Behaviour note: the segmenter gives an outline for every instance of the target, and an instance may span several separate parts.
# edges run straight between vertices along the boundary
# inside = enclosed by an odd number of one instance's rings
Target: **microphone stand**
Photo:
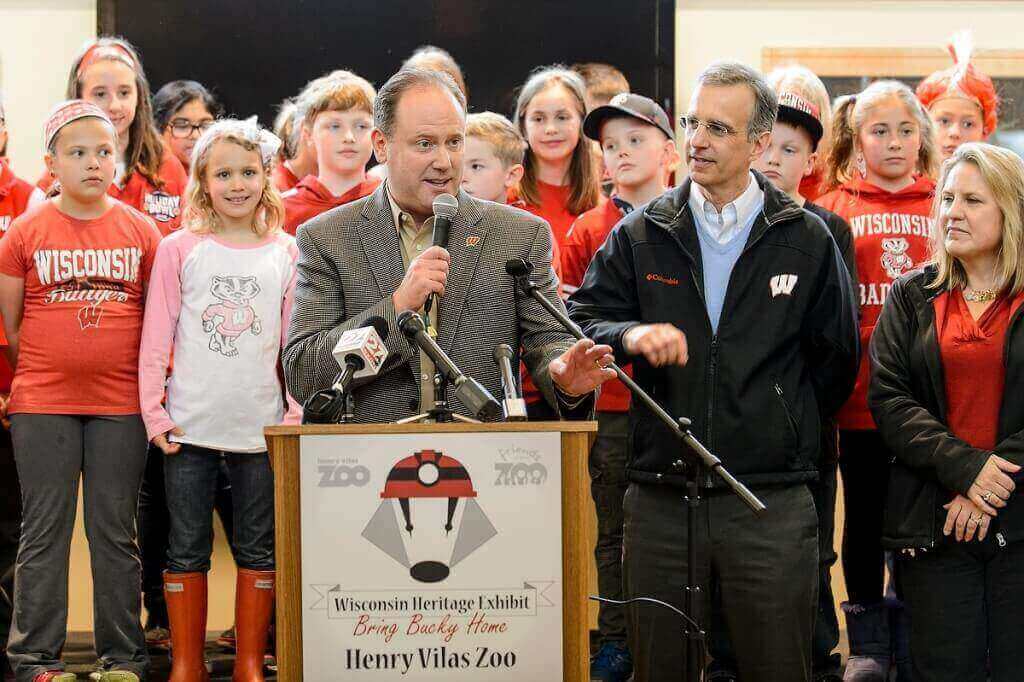
[[[397,420],[395,424],[422,423],[437,422],[435,423],[450,423],[454,421],[465,423],[480,424],[481,421],[452,411],[447,400],[448,382],[442,372],[436,371],[433,378],[434,396],[434,404],[433,408],[413,416]]]
[[[683,499],[687,509],[687,584],[684,590],[685,618],[684,636],[687,644],[687,661],[684,679],[690,682],[699,682],[703,676],[703,664],[706,634],[701,625],[701,589],[697,575],[697,519],[706,472],[716,475],[757,515],[767,508],[747,487],[736,479],[723,465],[690,431],[691,420],[684,417],[675,419],[616,364],[612,362],[609,366],[632,394],[666,426],[670,429],[683,446],[681,456],[671,465],[676,472],[687,474],[686,494]],[[506,270],[515,280],[520,289],[539,303],[571,334],[580,341],[587,338],[579,327],[540,292],[538,285],[529,280],[533,265],[522,259],[511,259],[506,264]],[[678,614],[680,610],[646,596],[619,602],[623,605],[634,603],[651,603],[668,607]]]

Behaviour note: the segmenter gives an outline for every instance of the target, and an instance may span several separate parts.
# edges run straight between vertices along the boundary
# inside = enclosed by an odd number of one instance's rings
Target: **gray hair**
[[[387,138],[391,138],[394,131],[397,106],[403,94],[409,90],[419,87],[434,87],[450,93],[459,105],[464,116],[467,110],[466,99],[453,78],[445,72],[412,67],[407,67],[394,74],[380,89],[374,102],[373,111],[374,124]]]
[[[747,138],[751,140],[764,133],[770,133],[776,120],[778,109],[777,95],[759,72],[739,62],[719,61],[711,64],[699,75],[697,81],[699,85],[718,86],[746,85],[754,95],[755,101],[754,108],[747,126]]]

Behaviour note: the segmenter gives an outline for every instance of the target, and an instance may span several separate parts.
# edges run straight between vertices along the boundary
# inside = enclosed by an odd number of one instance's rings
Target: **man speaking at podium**
[[[378,160],[387,165],[387,181],[372,195],[329,211],[302,225],[296,234],[300,253],[292,319],[283,357],[289,391],[300,402],[331,386],[340,369],[332,353],[343,332],[369,325],[376,316],[389,325],[384,342],[390,354],[377,375],[353,383],[356,422],[387,422],[430,411],[434,404],[433,367],[428,357],[409,342],[397,325],[402,311],[420,311],[436,334],[436,342],[466,376],[475,379],[493,395],[501,395],[500,371],[491,359],[494,348],[503,343],[522,350],[522,359],[544,396],[562,418],[585,418],[592,412],[595,388],[615,373],[606,366],[612,361],[610,347],[573,339],[546,310],[520,290],[505,269],[507,259],[521,258],[538,266],[533,278],[546,298],[561,308],[551,264],[551,236],[548,224],[524,211],[473,198],[461,191],[466,103],[463,95],[446,73],[404,68],[380,88],[374,106],[373,147]],[[446,249],[434,233],[434,199],[445,193],[457,196],[457,213],[451,220]],[[471,416],[465,405],[449,395],[453,412]]]

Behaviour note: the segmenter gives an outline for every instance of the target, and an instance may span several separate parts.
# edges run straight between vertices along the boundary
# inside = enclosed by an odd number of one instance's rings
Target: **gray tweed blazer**
[[[357,422],[387,422],[415,414],[419,398],[419,354],[398,328],[391,296],[404,277],[399,240],[383,183],[374,194],[328,211],[303,224],[296,233],[300,253],[293,310],[283,361],[289,391],[301,404],[316,391],[330,387],[339,370],[331,353],[343,331],[364,326],[368,317],[381,316],[390,326],[386,344],[390,354],[379,375],[356,385],[355,393]],[[550,266],[552,255],[550,228],[542,219],[518,209],[473,198],[459,190],[459,211],[450,230],[451,267],[446,291],[439,305],[438,343],[464,373],[480,381],[498,400],[501,395],[500,374],[492,359],[493,347],[505,342],[518,351],[512,365],[518,366],[520,347],[523,361],[549,404],[559,409],[547,365],[575,341],[537,302],[521,293],[505,270],[506,260],[521,257],[537,266],[533,276],[547,298],[561,307],[555,274]],[[449,394],[453,410],[467,415],[466,408]]]

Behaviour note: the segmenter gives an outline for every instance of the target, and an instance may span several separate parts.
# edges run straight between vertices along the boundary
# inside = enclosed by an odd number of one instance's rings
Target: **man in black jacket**
[[[712,479],[698,518],[699,573],[706,597],[711,580],[716,581],[742,679],[760,682],[811,680],[810,646],[817,590],[817,517],[807,484],[816,479],[822,417],[832,416],[852,390],[858,363],[856,311],[851,284],[838,249],[820,219],[803,210],[749,167],[767,145],[777,109],[776,95],[755,71],[736,63],[718,63],[702,72],[683,122],[690,179],[621,221],[591,263],[582,286],[570,301],[570,314],[596,342],[610,344],[620,358],[633,358],[635,379],[673,415],[692,418],[692,432],[768,505],[759,518]],[[686,576],[686,510],[682,498],[686,473],[673,466],[685,447],[636,401],[631,412],[630,486],[625,497],[624,576],[626,596],[652,596],[683,607]],[[686,663],[681,624],[671,613],[646,606],[629,609],[630,645],[635,661],[635,682],[680,679]]]

